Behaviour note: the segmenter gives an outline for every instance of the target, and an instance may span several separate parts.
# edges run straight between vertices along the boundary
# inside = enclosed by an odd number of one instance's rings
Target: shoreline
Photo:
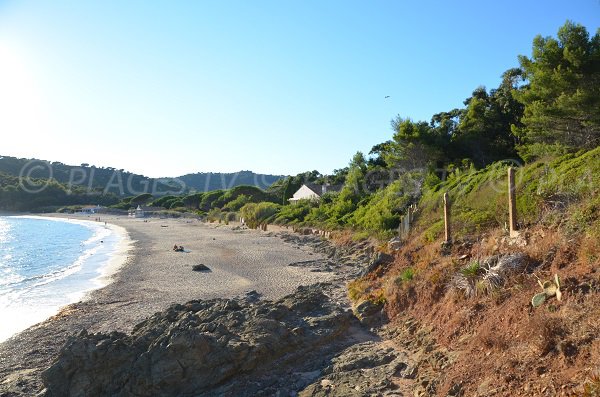
[[[125,264],[130,253],[133,247],[134,242],[130,237],[128,231],[124,228],[120,226],[108,223],[107,222],[107,227],[114,233],[119,236],[119,240],[113,250],[109,255],[108,263],[105,264],[102,268],[99,276],[94,280],[101,284],[98,288],[103,288],[113,282],[117,274]],[[82,300],[90,298],[87,296],[94,290],[86,291],[86,294]]]
[[[99,275],[92,280],[98,284],[97,287],[84,291],[84,297],[76,301],[68,303],[70,304],[85,300],[90,293],[97,289],[103,288],[112,282],[115,275],[125,263],[132,248],[133,242],[130,237],[128,231],[123,227],[107,222],[105,226],[96,221],[85,219],[80,219],[75,216],[69,216],[62,214],[14,213],[10,214],[0,213],[0,216],[5,216],[41,219],[79,224],[86,226],[94,226],[90,229],[95,229],[102,226],[110,230],[118,239],[113,250],[107,253],[108,258],[106,262],[102,264],[98,270]]]
[[[0,216],[7,217],[33,219],[74,224],[83,226],[93,232],[92,237],[83,243],[90,241],[93,245],[81,252],[79,256],[73,263],[64,265],[72,266],[79,263],[79,270],[58,281],[70,283],[72,290],[62,292],[64,302],[60,303],[57,302],[57,306],[50,306],[39,308],[27,306],[26,310],[37,314],[27,320],[24,318],[19,328],[13,328],[12,334],[6,334],[0,339],[0,343],[7,341],[24,330],[44,322],[59,314],[70,305],[87,300],[94,291],[104,287],[111,283],[115,274],[124,264],[131,246],[131,241],[125,228],[114,225],[100,225],[92,221],[59,216],[49,216],[37,214],[4,214]],[[109,231],[107,235],[103,235],[103,228]],[[19,308],[8,308],[9,312],[17,310]],[[54,287],[57,293],[61,290]],[[46,313],[42,318],[42,313]]]
[[[334,274],[290,265],[308,260],[324,259],[309,247],[287,243],[271,233],[251,230],[236,230],[231,226],[209,224],[183,219],[167,219],[147,218],[143,220],[125,217],[100,216],[116,230],[127,232],[128,239],[123,238],[121,246],[116,252],[101,279],[106,285],[88,292],[81,301],[63,307],[56,315],[17,334],[0,344],[0,393],[9,391],[24,395],[37,393],[41,387],[40,372],[48,367],[69,336],[86,329],[90,332],[130,332],[135,324],[175,303],[181,303],[196,299],[229,298],[242,295],[253,290],[265,298],[273,300],[293,292],[299,286],[332,279]],[[199,262],[209,267],[209,272],[194,272],[191,267]],[[188,253],[177,253],[172,251],[173,244],[183,245]]]

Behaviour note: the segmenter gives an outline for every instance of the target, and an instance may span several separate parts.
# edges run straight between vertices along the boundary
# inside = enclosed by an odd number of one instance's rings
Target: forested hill
[[[131,173],[124,170],[111,167],[98,167],[84,163],[78,166],[69,165],[56,161],[52,162],[44,160],[0,156],[0,172],[7,176],[15,177],[21,185],[40,185],[51,179],[68,188],[80,187],[91,192],[107,194],[111,193],[120,196],[131,195],[145,193],[147,189],[166,193],[172,190],[181,188],[166,180],[157,181],[142,175]],[[8,186],[0,186],[5,189]]]
[[[18,186],[31,184],[30,190],[37,190],[51,180],[67,190],[74,188],[85,190],[89,193],[102,194],[112,194],[118,196],[129,196],[150,193],[154,195],[181,194],[196,191],[204,192],[220,189],[227,189],[241,185],[257,186],[264,189],[282,176],[257,174],[250,171],[242,171],[238,173],[196,173],[173,178],[151,178],[111,167],[98,167],[84,163],[78,166],[68,165],[57,161],[53,162],[35,159],[18,158],[7,156],[0,156],[0,173],[3,177],[1,181],[0,189],[8,189],[9,180],[15,182]]]
[[[184,175],[177,178],[183,182],[190,189],[202,192],[224,189],[229,189],[234,187],[243,185],[250,186],[255,186],[264,189],[270,186],[279,179],[285,178],[285,176],[263,174],[259,174],[249,171],[241,171],[236,173],[197,173]]]

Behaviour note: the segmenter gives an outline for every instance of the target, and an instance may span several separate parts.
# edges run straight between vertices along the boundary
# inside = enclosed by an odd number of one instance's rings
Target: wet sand
[[[300,285],[306,285],[332,278],[332,273],[311,272],[308,268],[287,265],[297,262],[322,258],[309,247],[295,246],[285,242],[271,233],[237,229],[230,226],[204,224],[195,220],[150,218],[146,220],[122,217],[106,216],[100,220],[125,228],[132,242],[123,263],[113,265],[120,269],[111,276],[112,282],[103,288],[90,292],[84,301],[67,306],[56,316],[24,331],[0,344],[0,393],[34,394],[41,387],[40,372],[48,366],[68,336],[85,328],[90,332],[130,331],[136,323],[174,303],[181,303],[194,299],[237,296],[255,290],[266,298],[275,299],[292,292]],[[210,268],[208,272],[192,272],[192,265],[203,264]],[[176,252],[172,250],[174,244],[185,246],[185,252]],[[77,217],[83,220],[94,220],[94,217]]]

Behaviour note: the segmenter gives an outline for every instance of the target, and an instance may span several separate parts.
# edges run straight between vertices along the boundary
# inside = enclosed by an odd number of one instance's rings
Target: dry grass
[[[370,288],[370,283],[363,279],[357,279],[348,283],[347,288],[348,296],[352,302],[356,302],[361,299],[365,296]]]
[[[564,341],[567,335],[569,334],[566,323],[563,318],[557,315],[553,316],[544,313],[540,313],[531,320],[528,328],[528,332],[530,343],[530,347],[541,356],[544,356],[552,352],[558,352],[560,343]]]
[[[502,229],[488,230],[479,239],[456,241],[448,255],[443,255],[440,249],[442,240],[427,244],[414,235],[397,254],[395,263],[382,275],[370,282],[385,286],[388,316],[393,319],[417,318],[439,344],[454,351],[458,359],[440,375],[439,392],[443,393],[455,380],[463,381],[465,395],[475,395],[482,380],[494,373],[506,374],[497,383],[503,385],[505,396],[535,395],[545,388],[566,393],[582,388],[590,363],[600,362],[600,306],[597,302],[600,295],[600,272],[595,262],[583,261],[586,256],[595,255],[597,250],[593,240],[567,238],[557,229],[548,230],[538,226],[521,232],[527,244],[523,246],[510,245]],[[448,286],[452,275],[475,259],[518,252],[524,253],[527,258],[526,265],[506,277],[504,283],[491,294],[480,294],[472,299],[466,299],[458,294],[450,293]],[[537,309],[531,307],[530,298],[540,290],[532,271],[543,280],[552,278],[556,272],[564,282],[563,301],[552,299]],[[394,283],[406,268],[413,268],[417,276],[408,283]],[[532,388],[526,393],[522,393],[525,382]],[[540,377],[543,372],[553,376]]]
[[[591,374],[585,382],[582,387],[581,391],[578,393],[573,395],[573,397],[577,396],[578,397],[600,397],[600,372],[596,371]]]

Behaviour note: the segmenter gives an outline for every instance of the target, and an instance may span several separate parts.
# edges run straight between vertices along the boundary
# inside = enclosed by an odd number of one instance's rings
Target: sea
[[[58,313],[61,307],[81,300],[88,291],[104,286],[106,278],[106,272],[112,256],[116,252],[121,236],[102,222],[98,222],[30,216],[0,216],[0,342],[25,329]]]

